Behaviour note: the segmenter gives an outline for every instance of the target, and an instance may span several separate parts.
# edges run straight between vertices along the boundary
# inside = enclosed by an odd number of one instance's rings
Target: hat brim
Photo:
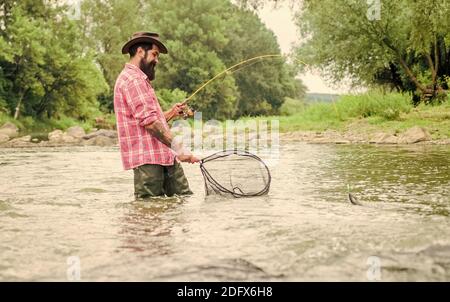
[[[127,54],[129,53],[129,49],[134,45],[138,43],[149,43],[156,44],[159,48],[161,53],[167,54],[169,52],[168,51],[165,45],[161,42],[160,41],[150,37],[137,37],[139,38],[132,39],[125,44],[122,48],[122,54]]]

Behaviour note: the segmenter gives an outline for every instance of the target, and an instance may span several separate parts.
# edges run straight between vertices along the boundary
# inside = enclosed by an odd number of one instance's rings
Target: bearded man
[[[167,196],[192,194],[180,162],[197,163],[198,159],[185,149],[179,143],[175,144],[168,125],[168,121],[181,115],[185,105],[178,103],[166,112],[163,112],[157,98],[151,83],[155,78],[155,68],[159,61],[159,53],[168,54],[167,47],[160,41],[158,33],[139,32],[134,34],[128,42],[122,47],[122,54],[129,54],[130,59],[118,77],[114,89],[114,105],[122,163],[125,170],[134,169],[134,187],[135,197],[139,199],[157,196]]]

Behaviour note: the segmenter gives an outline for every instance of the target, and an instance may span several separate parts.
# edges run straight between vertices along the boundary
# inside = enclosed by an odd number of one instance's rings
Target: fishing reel
[[[185,108],[181,111],[180,110],[179,114],[182,115],[183,119],[185,119],[186,121],[186,119],[194,116],[195,112],[190,106],[186,105],[185,104]]]

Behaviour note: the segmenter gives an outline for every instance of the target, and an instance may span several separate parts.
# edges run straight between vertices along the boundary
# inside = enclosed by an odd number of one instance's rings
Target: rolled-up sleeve
[[[144,127],[154,122],[157,118],[157,105],[151,91],[147,86],[146,80],[138,79],[133,79],[126,84],[123,91],[125,96],[126,101],[134,117],[138,122],[140,126]]]

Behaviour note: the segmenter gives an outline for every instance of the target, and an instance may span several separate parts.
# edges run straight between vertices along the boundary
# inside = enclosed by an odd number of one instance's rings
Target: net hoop
[[[204,158],[200,162],[200,167],[202,174],[204,178],[205,185],[205,189],[207,188],[208,184],[214,187],[218,191],[223,193],[230,194],[235,198],[248,197],[261,196],[267,194],[269,190],[271,182],[271,175],[268,167],[261,158],[247,151],[243,150],[224,150],[215,153]],[[205,168],[204,164],[211,160],[227,157],[234,154],[236,155],[248,157],[252,158],[258,161],[265,169],[267,173],[268,178],[267,183],[264,188],[260,191],[256,193],[247,194],[243,192],[237,187],[233,188],[233,191],[229,190],[218,183]],[[223,154],[219,156],[218,154]]]

